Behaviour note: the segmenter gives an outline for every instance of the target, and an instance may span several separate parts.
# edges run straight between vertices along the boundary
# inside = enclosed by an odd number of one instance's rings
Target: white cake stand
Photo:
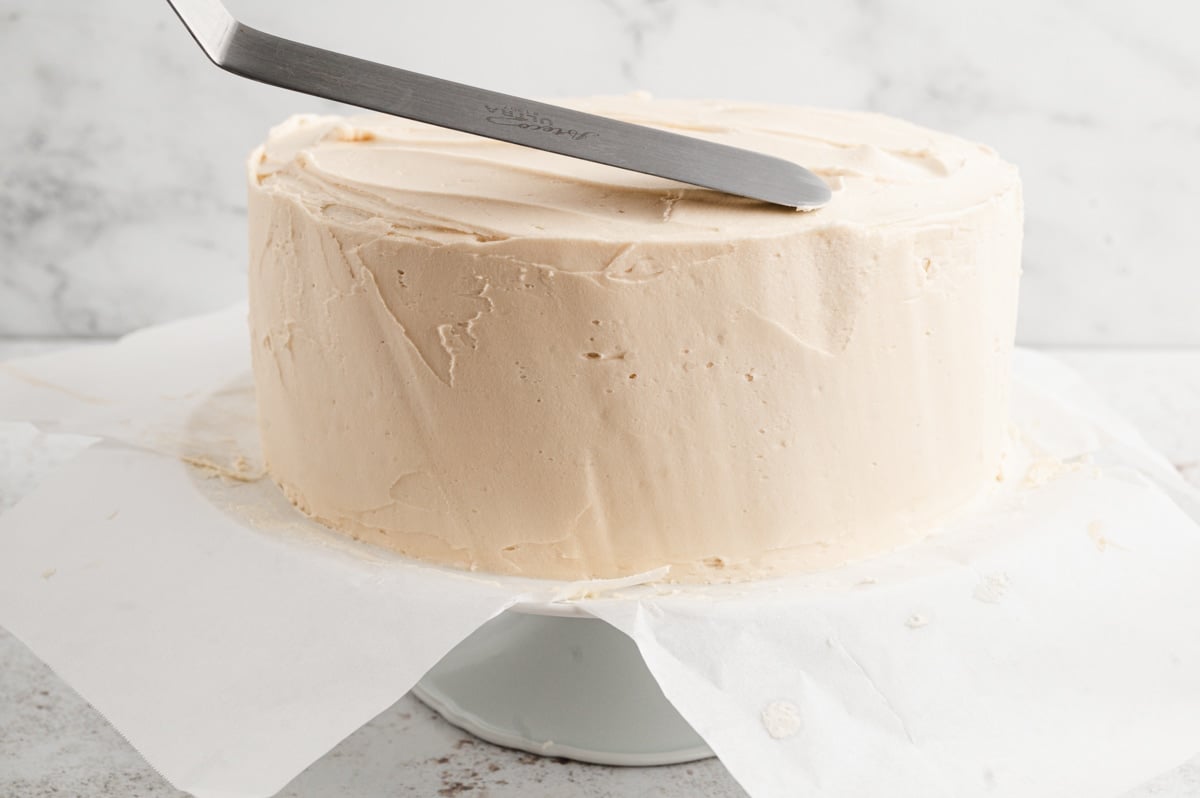
[[[667,700],[630,637],[568,603],[520,604],[490,621],[447,654],[414,688],[412,693],[451,723],[489,742],[538,754],[607,765],[644,766],[675,764],[714,756],[710,749]]]

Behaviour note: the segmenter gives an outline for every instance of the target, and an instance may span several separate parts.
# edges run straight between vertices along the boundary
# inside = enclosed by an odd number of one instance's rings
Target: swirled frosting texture
[[[676,580],[720,580],[831,566],[917,540],[995,480],[1006,445],[1008,377],[1020,266],[1021,204],[1017,173],[986,147],[873,114],[712,102],[666,102],[634,97],[571,103],[587,110],[774,154],[810,166],[835,188],[830,206],[806,215],[628,172],[386,117],[295,117],[276,128],[249,160],[251,327],[263,447],[274,479],[300,508],[337,530],[418,558],[471,569],[554,578],[615,577],[669,564]]]

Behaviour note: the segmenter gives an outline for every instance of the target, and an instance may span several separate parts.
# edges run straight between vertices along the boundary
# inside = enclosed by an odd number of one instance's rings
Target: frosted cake
[[[880,115],[708,101],[656,101],[637,97],[571,102],[577,108],[781,156],[807,166],[832,185],[834,200],[820,211],[800,213],[634,173],[387,117],[296,116],[276,128],[249,160],[250,322],[262,441],[270,473],[297,507],[336,530],[419,559],[474,570],[552,578],[616,577],[668,565],[673,580],[712,581],[829,567],[912,543],[995,481],[1006,446],[1009,375],[1020,267],[1022,209],[1017,171],[986,147]]]

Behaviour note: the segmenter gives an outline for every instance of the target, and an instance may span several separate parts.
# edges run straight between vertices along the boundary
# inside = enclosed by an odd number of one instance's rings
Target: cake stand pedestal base
[[[667,700],[630,638],[601,620],[575,614],[545,614],[548,608],[513,609],[488,622],[444,657],[413,689],[414,694],[449,722],[489,742],[538,754],[606,765],[641,766],[676,764],[714,756],[710,749]]]

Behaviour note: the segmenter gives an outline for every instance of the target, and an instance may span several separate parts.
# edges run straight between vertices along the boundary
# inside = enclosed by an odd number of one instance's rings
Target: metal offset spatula
[[[818,176],[798,165],[776,157],[451,82],[298,43],[250,28],[235,20],[219,0],[167,0],[212,62],[231,73],[272,85],[426,123],[803,210],[816,209],[831,200],[831,190]]]

